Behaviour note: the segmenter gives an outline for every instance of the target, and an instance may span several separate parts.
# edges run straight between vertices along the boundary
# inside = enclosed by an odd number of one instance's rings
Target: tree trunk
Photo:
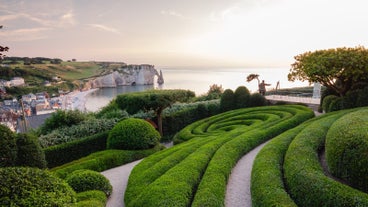
[[[163,137],[163,133],[162,118],[162,110],[158,110],[156,114],[157,115],[158,125],[158,129],[161,136],[162,137]]]

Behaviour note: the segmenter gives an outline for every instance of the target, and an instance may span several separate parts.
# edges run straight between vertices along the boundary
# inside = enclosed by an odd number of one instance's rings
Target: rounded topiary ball
[[[76,194],[70,186],[66,182],[46,171],[36,168],[14,167],[8,167],[6,168],[0,168],[0,178],[1,182],[0,193],[0,206],[39,206],[71,206],[76,200]]]
[[[110,132],[107,141],[107,148],[110,149],[138,150],[140,150],[152,148],[158,144],[160,139],[160,135],[158,131],[148,122],[144,120],[135,118],[130,118],[122,121],[115,125],[113,129]]]
[[[89,170],[76,170],[66,177],[66,182],[78,193],[86,191],[94,190],[98,190],[103,191],[108,197],[111,193],[112,189],[112,187],[108,179],[100,173],[95,171]]]
[[[325,147],[327,164],[330,171],[333,175],[346,181],[352,186],[365,192],[368,192],[368,108],[347,114],[336,121],[330,128],[326,137],[326,142]]]

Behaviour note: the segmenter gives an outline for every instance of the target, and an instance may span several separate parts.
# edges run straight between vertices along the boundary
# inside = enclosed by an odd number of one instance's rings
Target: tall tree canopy
[[[162,137],[163,134],[162,127],[162,115],[161,117],[162,112],[165,108],[170,107],[173,103],[178,102],[187,102],[191,98],[195,96],[194,92],[187,90],[151,90],[147,91],[130,93],[119,95],[117,96],[115,101],[120,108],[127,111],[130,115],[136,113],[141,110],[148,111],[153,110],[157,116],[158,122],[159,131]]]
[[[357,88],[361,88],[368,83],[368,50],[361,46],[353,48],[345,48],[347,47],[332,49],[320,50],[313,52],[308,52],[295,56],[295,63],[293,63],[288,76],[288,81],[302,80],[300,81],[318,82],[336,91],[340,96],[344,96],[348,91]]]

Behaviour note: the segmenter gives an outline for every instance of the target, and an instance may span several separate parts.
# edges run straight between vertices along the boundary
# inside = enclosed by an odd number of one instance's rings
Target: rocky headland
[[[158,72],[153,65],[143,64],[141,65],[129,65],[125,67],[119,69],[106,75],[98,77],[93,80],[90,80],[89,84],[91,88],[117,87],[117,86],[140,85],[154,85],[154,77],[157,76],[157,83],[161,85],[164,81],[162,71]]]

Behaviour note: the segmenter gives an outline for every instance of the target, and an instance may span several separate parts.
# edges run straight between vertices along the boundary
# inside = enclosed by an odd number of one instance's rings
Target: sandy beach
[[[62,100],[62,109],[65,110],[78,110],[84,112],[86,111],[86,105],[85,107],[86,101],[86,96],[90,93],[99,89],[96,88],[94,89],[90,89],[85,91],[81,91],[77,90],[69,93],[63,96]]]

